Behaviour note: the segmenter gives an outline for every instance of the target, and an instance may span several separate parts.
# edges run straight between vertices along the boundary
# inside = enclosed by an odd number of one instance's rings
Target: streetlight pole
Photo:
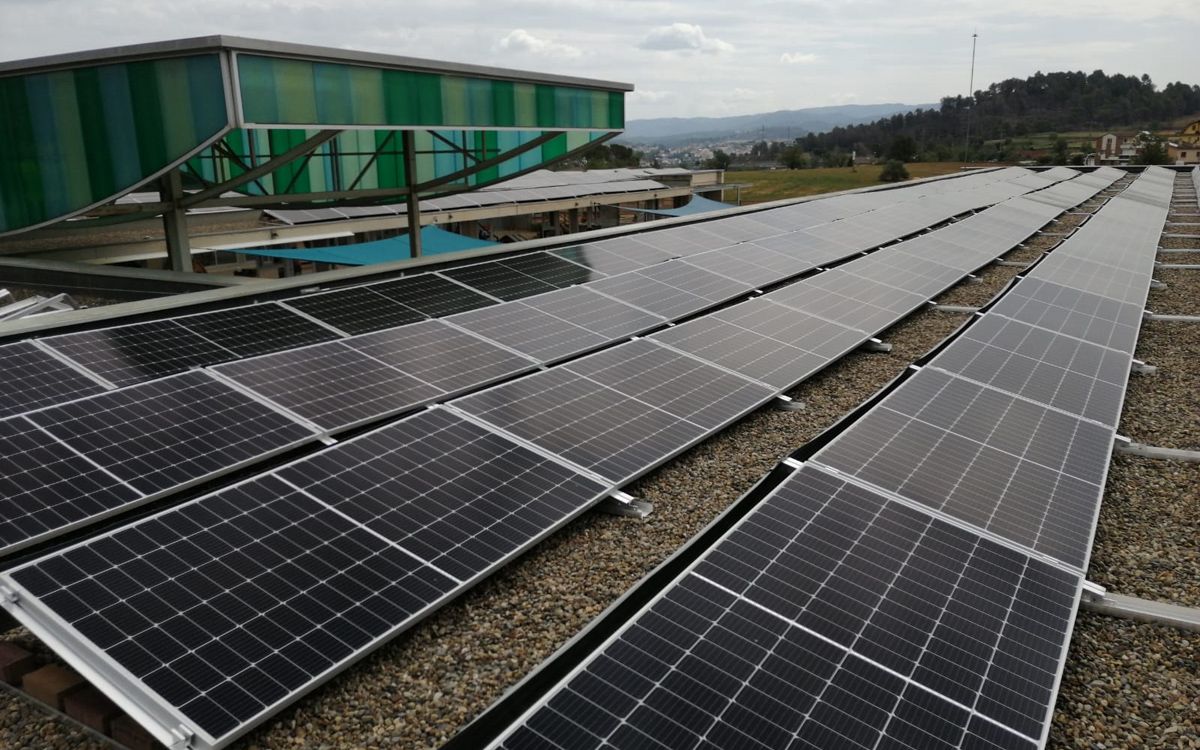
[[[969,89],[968,94],[966,131],[966,135],[964,145],[964,156],[963,161],[964,165],[967,163],[969,154],[969,145],[971,122],[971,117],[973,113],[973,82],[975,62],[977,33],[973,33],[972,38],[972,48]]]

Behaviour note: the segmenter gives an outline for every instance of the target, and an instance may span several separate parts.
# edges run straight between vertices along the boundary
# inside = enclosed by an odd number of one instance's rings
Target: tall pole
[[[973,33],[972,38],[972,48],[969,89],[968,94],[968,105],[966,128],[966,135],[964,145],[964,156],[963,163],[967,164],[969,153],[969,145],[971,121],[971,117],[973,113],[973,82],[975,61],[977,33]]]

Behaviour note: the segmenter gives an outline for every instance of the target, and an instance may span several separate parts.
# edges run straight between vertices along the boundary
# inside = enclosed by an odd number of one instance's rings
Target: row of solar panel
[[[505,748],[666,747],[803,747],[1028,749],[1043,746],[1081,587],[1083,560],[1065,565],[1041,554],[1028,533],[1082,527],[1087,545],[1095,519],[1044,507],[1039,512],[961,500],[986,493],[1031,499],[1081,473],[1102,484],[1113,432],[1035,401],[1068,389],[1045,378],[1048,367],[1098,373],[1123,385],[1099,398],[1118,411],[1133,345],[1115,361],[1086,342],[1011,330],[1013,322],[995,310],[782,484],[725,538],[511,728],[501,743]],[[1157,206],[1130,214],[1124,207],[1135,197],[1114,201],[1056,252],[1079,258],[1107,250],[1104,238],[1119,223],[1161,228],[1171,184],[1154,172],[1139,180],[1134,195]],[[969,374],[1004,373],[989,385],[946,372],[985,341],[1007,357]],[[1153,265],[1155,238],[1124,249],[1139,260],[1111,271]],[[1079,314],[1094,309],[1084,292],[1074,289]],[[1035,385],[1030,393],[1011,383]]]
[[[21,566],[5,578],[17,594],[16,616],[66,648],[72,662],[99,665],[115,700],[148,715],[159,734],[180,723],[196,729],[197,746],[221,745],[592,505],[603,495],[772,398],[789,378],[858,344],[869,334],[764,299],[731,309],[721,322],[738,327],[739,338],[759,337],[765,351],[800,342],[790,374],[765,384],[684,353],[656,340],[637,340],[435,407],[260,476]],[[690,342],[705,341],[698,320],[681,327]],[[908,313],[907,302],[891,309],[892,321]],[[699,357],[716,350],[697,344]]]
[[[64,335],[0,346],[0,380],[7,384],[0,396],[0,417],[7,416],[198,367],[374,331],[476,309],[655,264],[677,256],[784,233],[810,221],[805,215],[821,215],[823,222],[894,202],[907,202],[929,190],[919,187],[834,199],[840,206],[805,209],[822,201],[777,209],[698,227],[683,227],[546,253],[542,252],[292,299],[170,319]],[[824,263],[873,245],[844,246],[822,240],[797,236],[773,244],[778,250],[804,250]],[[928,215],[933,224],[961,210],[963,198]],[[965,185],[986,185],[1008,173],[974,175]],[[896,231],[924,226],[907,223]],[[981,196],[965,203],[991,200]]]
[[[437,401],[643,332],[811,269],[815,261],[747,243],[722,251],[707,252],[606,279],[492,307],[241,360],[211,368],[211,373],[186,373],[88,397],[67,405],[31,412],[6,426],[12,434],[0,447],[7,489],[0,526],[0,548],[9,551],[318,439],[319,433],[338,431]],[[850,327],[841,337],[877,330],[960,278],[963,271],[941,265],[928,279],[914,277],[916,292],[906,292],[870,279],[912,273],[915,257],[888,262],[877,256],[857,262],[862,278],[839,271],[777,293],[771,298],[820,315],[845,315]],[[993,208],[969,222],[981,226],[1008,216],[1018,235],[983,243],[970,236],[944,245],[976,267],[1025,236],[1044,219]],[[775,383],[797,382],[829,359],[809,353],[804,367],[768,353],[764,362],[776,362]],[[136,332],[137,340],[185,323],[200,336],[212,314],[112,330]],[[425,275],[413,277],[429,295],[417,303],[441,306]],[[152,455],[184,455],[202,450],[203,460],[162,461]],[[192,404],[187,413],[160,410],[171,402]],[[739,367],[756,375],[763,363],[743,362]],[[943,230],[958,236],[967,223]],[[53,472],[48,475],[45,460],[54,455]],[[376,294],[363,287],[349,293]],[[64,349],[81,358],[85,350]],[[268,317],[255,324],[278,323]],[[788,351],[802,352],[793,341]],[[296,419],[289,425],[284,410]]]

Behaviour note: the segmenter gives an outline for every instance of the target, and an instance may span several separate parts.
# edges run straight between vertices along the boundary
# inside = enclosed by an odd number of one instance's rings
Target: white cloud
[[[630,102],[652,104],[670,101],[675,98],[675,94],[671,92],[638,89],[627,94],[627,98]]]
[[[734,45],[713,37],[708,37],[700,26],[691,24],[677,23],[653,28],[639,45],[643,49],[661,51],[696,51],[708,54],[717,54],[734,52]]]
[[[579,49],[570,45],[539,37],[532,34],[523,29],[515,29],[497,42],[499,49],[508,52],[521,52],[548,57],[572,58],[578,57],[583,53]]]
[[[816,55],[811,53],[785,52],[780,56],[780,62],[786,64],[806,64],[815,62],[818,59]]]
[[[855,93],[835,93],[830,96],[830,98],[833,102],[838,105],[850,104],[855,102],[860,97]]]

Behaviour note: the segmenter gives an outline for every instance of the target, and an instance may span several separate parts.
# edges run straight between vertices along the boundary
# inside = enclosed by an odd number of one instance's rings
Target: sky
[[[979,33],[974,88],[1007,78],[1060,70],[1148,75],[1160,86],[1176,80],[1200,84],[1200,11],[1195,0],[1141,0],[1135,3],[1104,0],[961,0],[951,3],[926,0],[551,0],[186,0],[0,0],[0,61],[127,44],[219,33],[627,82],[637,87],[627,98],[627,118],[719,116],[841,104],[926,103],[969,91],[972,33]]]

